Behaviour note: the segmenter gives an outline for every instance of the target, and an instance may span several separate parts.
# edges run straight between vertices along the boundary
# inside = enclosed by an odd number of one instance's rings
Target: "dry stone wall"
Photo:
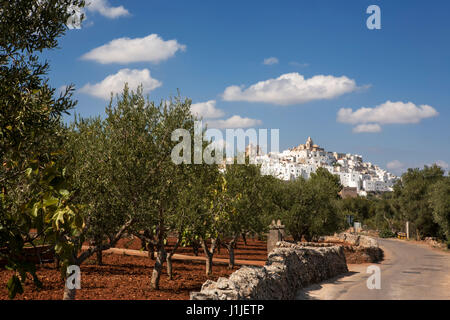
[[[190,300],[289,300],[294,299],[297,292],[300,288],[328,279],[348,271],[343,247],[335,245],[314,247],[283,242],[278,242],[275,249],[269,254],[265,267],[243,267],[231,274],[229,278],[220,278],[215,282],[209,280],[203,284],[201,291],[191,293]]]
[[[381,261],[383,258],[383,251],[379,246],[377,240],[371,237],[363,235],[357,235],[349,233],[342,233],[332,236],[321,237],[320,241],[327,243],[342,244],[346,258],[347,262],[351,264],[358,263],[372,263]]]
[[[427,244],[431,246],[437,248],[444,249],[448,246],[444,243],[440,242],[434,237],[427,237],[424,239]]]

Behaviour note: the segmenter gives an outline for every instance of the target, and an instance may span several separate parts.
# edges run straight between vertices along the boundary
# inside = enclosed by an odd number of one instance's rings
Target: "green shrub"
[[[391,230],[386,229],[379,232],[379,237],[382,238],[392,238],[396,236]]]

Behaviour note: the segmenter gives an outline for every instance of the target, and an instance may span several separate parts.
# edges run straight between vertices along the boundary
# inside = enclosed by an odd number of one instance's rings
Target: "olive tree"
[[[226,218],[226,223],[223,224],[224,228],[222,231],[221,238],[228,241],[225,244],[229,254],[229,268],[233,269],[235,262],[234,250],[239,236],[251,232],[255,234],[259,234],[267,229],[268,223],[266,218],[271,209],[271,197],[270,190],[267,186],[267,179],[260,174],[260,166],[249,164],[247,160],[247,164],[235,164],[227,165],[225,174],[225,178],[227,182],[227,192],[230,199],[235,199],[232,203],[233,209],[227,212]]]
[[[115,106],[107,110],[106,128],[110,131],[111,139],[116,141],[111,152],[112,163],[116,162],[113,170],[111,183],[112,192],[121,195],[117,198],[126,200],[127,212],[135,217],[136,221],[131,227],[129,232],[137,236],[143,241],[151,245],[156,251],[155,265],[152,274],[151,283],[152,289],[158,289],[162,270],[164,263],[168,261],[169,273],[171,277],[171,259],[180,242],[186,220],[184,211],[179,206],[178,195],[186,184],[186,168],[173,162],[171,156],[176,142],[172,140],[172,133],[177,129],[185,129],[192,133],[194,122],[190,110],[190,101],[177,98],[165,101],[158,105],[144,98],[141,90],[130,95],[126,90]],[[177,233],[177,244],[168,254],[166,248],[167,239],[171,233]]]
[[[430,204],[433,210],[433,218],[436,223],[440,226],[442,233],[446,236],[448,246],[450,247],[450,179],[448,176],[443,179],[435,184],[433,186],[430,192]]]
[[[113,153],[114,145],[121,142],[112,138],[107,129],[104,122],[99,118],[77,120],[72,126],[66,146],[70,153],[67,165],[67,171],[73,189],[76,190],[74,199],[82,209],[80,210],[85,222],[85,226],[77,242],[78,246],[78,252],[74,252],[73,263],[79,265],[91,255],[93,249],[97,256],[97,263],[102,265],[102,251],[114,246],[126,230],[122,226],[130,226],[134,220],[128,213],[126,201],[117,189],[112,183],[113,179],[117,179],[116,175],[120,173],[115,169],[118,165],[117,159]],[[89,241],[92,247],[81,255],[82,243]]]
[[[280,182],[279,201],[279,206],[283,214],[285,223],[288,231],[293,237],[295,241],[301,241],[303,237],[308,241],[321,235],[329,234],[337,231],[343,227],[343,219],[337,206],[338,192],[342,189],[338,178],[321,167],[316,172],[312,174],[309,180],[300,179],[290,182]]]
[[[7,259],[7,267],[16,272],[8,283],[10,298],[23,291],[22,286],[28,272],[32,274],[36,284],[40,284],[35,272],[35,266],[22,259],[25,244],[33,245],[38,238],[42,238],[64,251],[68,251],[71,247],[60,233],[69,230],[76,232],[82,225],[75,207],[71,205],[71,192],[67,189],[64,170],[59,163],[63,152],[60,148],[65,133],[61,123],[61,117],[76,105],[71,97],[73,90],[72,86],[67,87],[64,93],[57,97],[56,90],[49,85],[47,76],[49,67],[48,63],[40,60],[39,54],[46,50],[57,48],[58,38],[64,34],[67,28],[65,23],[71,15],[70,8],[84,6],[84,1],[70,0],[50,0],[46,1],[18,0],[10,1],[2,0],[0,7],[0,190],[0,239],[1,257]],[[30,236],[29,229],[37,229],[37,236]]]
[[[69,144],[73,154],[69,165],[72,183],[77,192],[77,200],[81,205],[86,224],[82,234],[76,240],[78,251],[74,252],[72,264],[80,264],[96,252],[100,263],[101,252],[115,246],[124,234],[150,230],[163,243],[165,239],[166,231],[158,209],[159,200],[163,197],[175,196],[167,187],[172,185],[172,177],[167,166],[167,152],[163,154],[161,149],[170,139],[170,128],[164,129],[167,112],[163,106],[157,106],[143,96],[142,86],[135,92],[129,90],[126,84],[123,93],[112,98],[106,110],[106,118],[102,120],[98,118],[76,120],[73,126],[72,134]],[[158,247],[158,258],[155,265],[155,270],[160,267],[163,248]],[[93,244],[88,250],[80,251],[84,240],[88,240]],[[167,201],[169,209],[173,204]]]
[[[435,183],[443,179],[444,171],[439,167],[435,165],[431,166],[426,166],[422,169],[417,168],[408,170],[394,186],[394,198],[397,203],[399,211],[399,218],[403,224],[407,221],[412,222],[416,228],[416,237],[420,239],[427,236],[437,236],[440,227],[435,221],[433,217],[433,209],[429,200],[430,191]]]

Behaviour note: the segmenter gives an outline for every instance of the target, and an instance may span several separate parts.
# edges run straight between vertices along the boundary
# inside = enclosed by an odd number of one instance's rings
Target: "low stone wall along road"
[[[345,300],[426,300],[430,299],[445,300],[450,300],[450,253],[431,248],[424,244],[420,244],[394,239],[379,239],[379,245],[384,251],[385,257],[381,263],[375,264],[348,265],[349,269],[348,273],[318,284],[314,284],[299,291],[296,299]],[[367,279],[372,275],[366,272],[369,265],[379,266],[381,270],[381,289],[368,290],[367,285]]]

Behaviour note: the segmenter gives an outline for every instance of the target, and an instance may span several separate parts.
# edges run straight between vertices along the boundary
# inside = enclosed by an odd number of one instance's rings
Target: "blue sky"
[[[79,102],[75,110],[83,116],[103,115],[107,101],[103,99],[110,84],[128,76],[137,81],[142,78],[146,84],[150,99],[157,101],[176,95],[179,88],[182,96],[191,98],[201,111],[210,111],[211,124],[280,129],[280,148],[284,149],[303,143],[308,136],[327,150],[360,154],[366,159],[398,174],[407,167],[416,167],[437,162],[448,169],[450,161],[450,135],[448,127],[450,116],[450,26],[448,22],[450,4],[447,0],[423,1],[407,0],[386,1],[374,0],[272,1],[140,0],[117,1],[93,0],[93,5],[85,10],[87,18],[81,29],[69,30],[60,42],[60,49],[44,54],[51,64],[51,84],[58,88],[73,82],[77,89],[75,97]],[[381,10],[381,30],[369,30],[366,25],[368,5],[377,4]],[[111,45],[111,40],[130,38]],[[268,60],[277,63],[263,64],[267,58],[276,58]],[[103,79],[114,76],[109,82]]]

